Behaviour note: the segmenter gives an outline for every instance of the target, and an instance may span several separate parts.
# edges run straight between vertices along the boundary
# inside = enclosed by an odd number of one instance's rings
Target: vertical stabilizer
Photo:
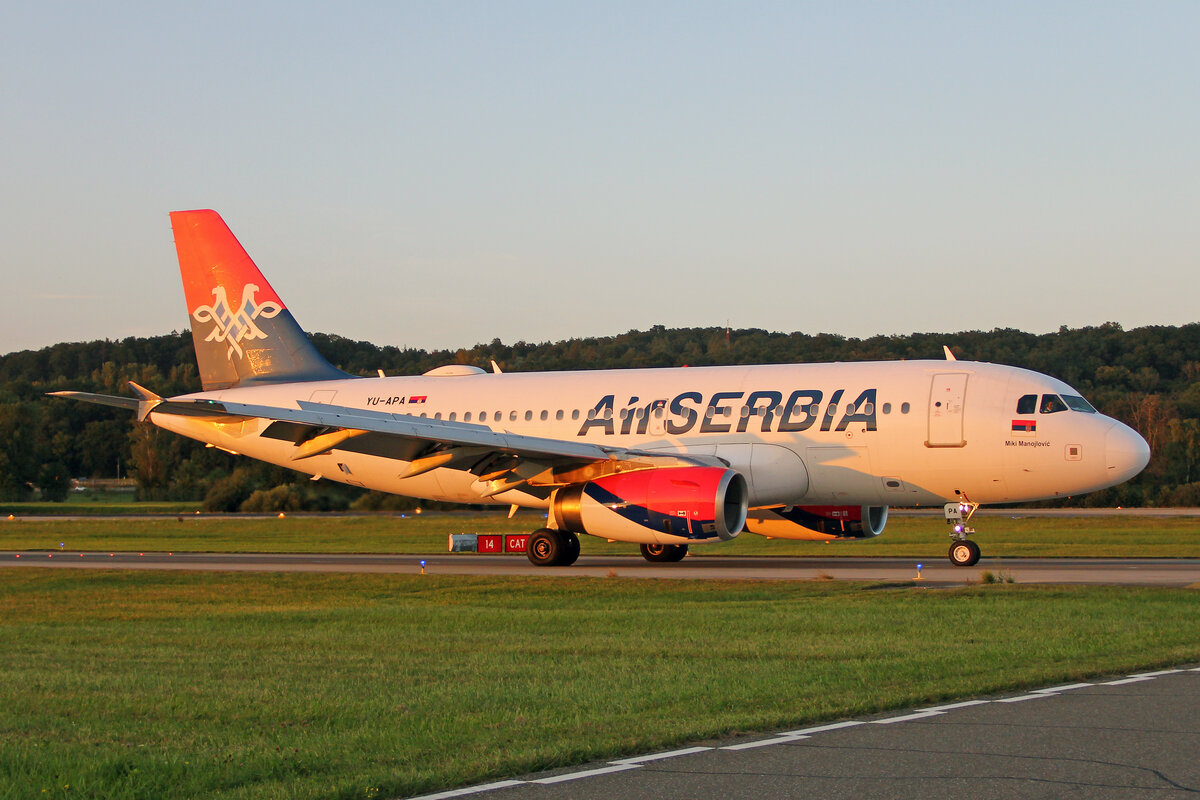
[[[219,215],[213,210],[171,211],[171,220],[202,384],[205,391],[252,383],[326,380],[350,377],[327,362],[318,352]]]

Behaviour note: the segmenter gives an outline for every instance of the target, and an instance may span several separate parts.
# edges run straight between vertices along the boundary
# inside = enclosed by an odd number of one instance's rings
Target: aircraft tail
[[[350,377],[321,356],[222,219],[214,210],[173,211],[170,214],[201,380],[205,392],[252,383],[315,381]]]

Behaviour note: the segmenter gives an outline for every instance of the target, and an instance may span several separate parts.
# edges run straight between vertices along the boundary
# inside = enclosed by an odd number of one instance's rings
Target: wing
[[[411,478],[437,468],[468,470],[489,486],[481,497],[490,497],[519,487],[548,493],[550,487],[589,480],[615,472],[669,465],[714,465],[721,462],[713,457],[692,457],[646,452],[494,430],[484,425],[346,407],[300,400],[295,408],[198,399],[190,400],[163,399],[136,385],[131,386],[141,399],[58,391],[54,395],[137,410],[141,420],[155,413],[201,418],[217,423],[258,418],[271,421],[259,435],[294,444],[293,462],[338,449],[408,462],[399,479]]]

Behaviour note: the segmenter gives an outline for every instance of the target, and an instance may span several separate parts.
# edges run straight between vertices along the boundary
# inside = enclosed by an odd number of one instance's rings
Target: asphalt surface
[[[691,556],[678,564],[652,564],[637,556],[584,556],[572,567],[536,568],[522,555],[441,554],[437,555],[82,552],[66,550],[49,552],[44,551],[0,552],[0,567],[112,568],[117,569],[166,569],[216,571],[340,572],[420,574],[423,560],[425,573],[449,575],[576,576],[648,578],[766,580],[833,580],[910,582],[933,586],[958,585],[979,582],[984,572],[1020,583],[1037,584],[1056,583],[1172,586],[1200,585],[1200,559],[1009,559],[985,558],[972,568],[955,567],[942,557],[922,562],[912,558],[832,558]]]
[[[971,800],[1065,798],[1195,798],[1200,792],[1200,667],[1146,673],[906,711],[879,717],[865,717],[748,739],[704,742],[675,751],[604,762],[425,796],[424,800],[477,796],[491,800],[602,800],[637,797],[689,800],[713,800],[815,797],[831,800],[872,797],[912,800],[931,798],[967,798]]]

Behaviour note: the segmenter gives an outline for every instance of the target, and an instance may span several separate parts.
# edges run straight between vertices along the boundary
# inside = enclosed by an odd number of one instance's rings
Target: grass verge
[[[544,524],[544,516],[524,512],[509,520],[504,514],[459,512],[400,516],[347,517],[332,515],[215,519],[201,515],[180,515],[174,520],[118,519],[63,521],[0,520],[0,550],[57,550],[62,542],[67,550],[286,552],[445,553],[448,534],[466,532],[529,532]],[[1200,519],[1193,517],[1030,517],[1015,515],[978,517],[978,540],[988,557],[1200,557]],[[893,515],[883,535],[871,540],[828,543],[772,540],[746,533],[731,542],[695,547],[692,555],[898,556],[923,558],[944,557],[950,541],[941,518]],[[637,554],[637,546],[581,536],[583,554]]]
[[[716,735],[771,729],[955,698],[1200,660],[1199,594],[1187,589],[994,585],[945,590],[811,583],[308,574],[263,575],[22,569],[3,571],[0,603],[0,796],[140,798],[356,798],[403,796],[594,759],[650,751]]]

